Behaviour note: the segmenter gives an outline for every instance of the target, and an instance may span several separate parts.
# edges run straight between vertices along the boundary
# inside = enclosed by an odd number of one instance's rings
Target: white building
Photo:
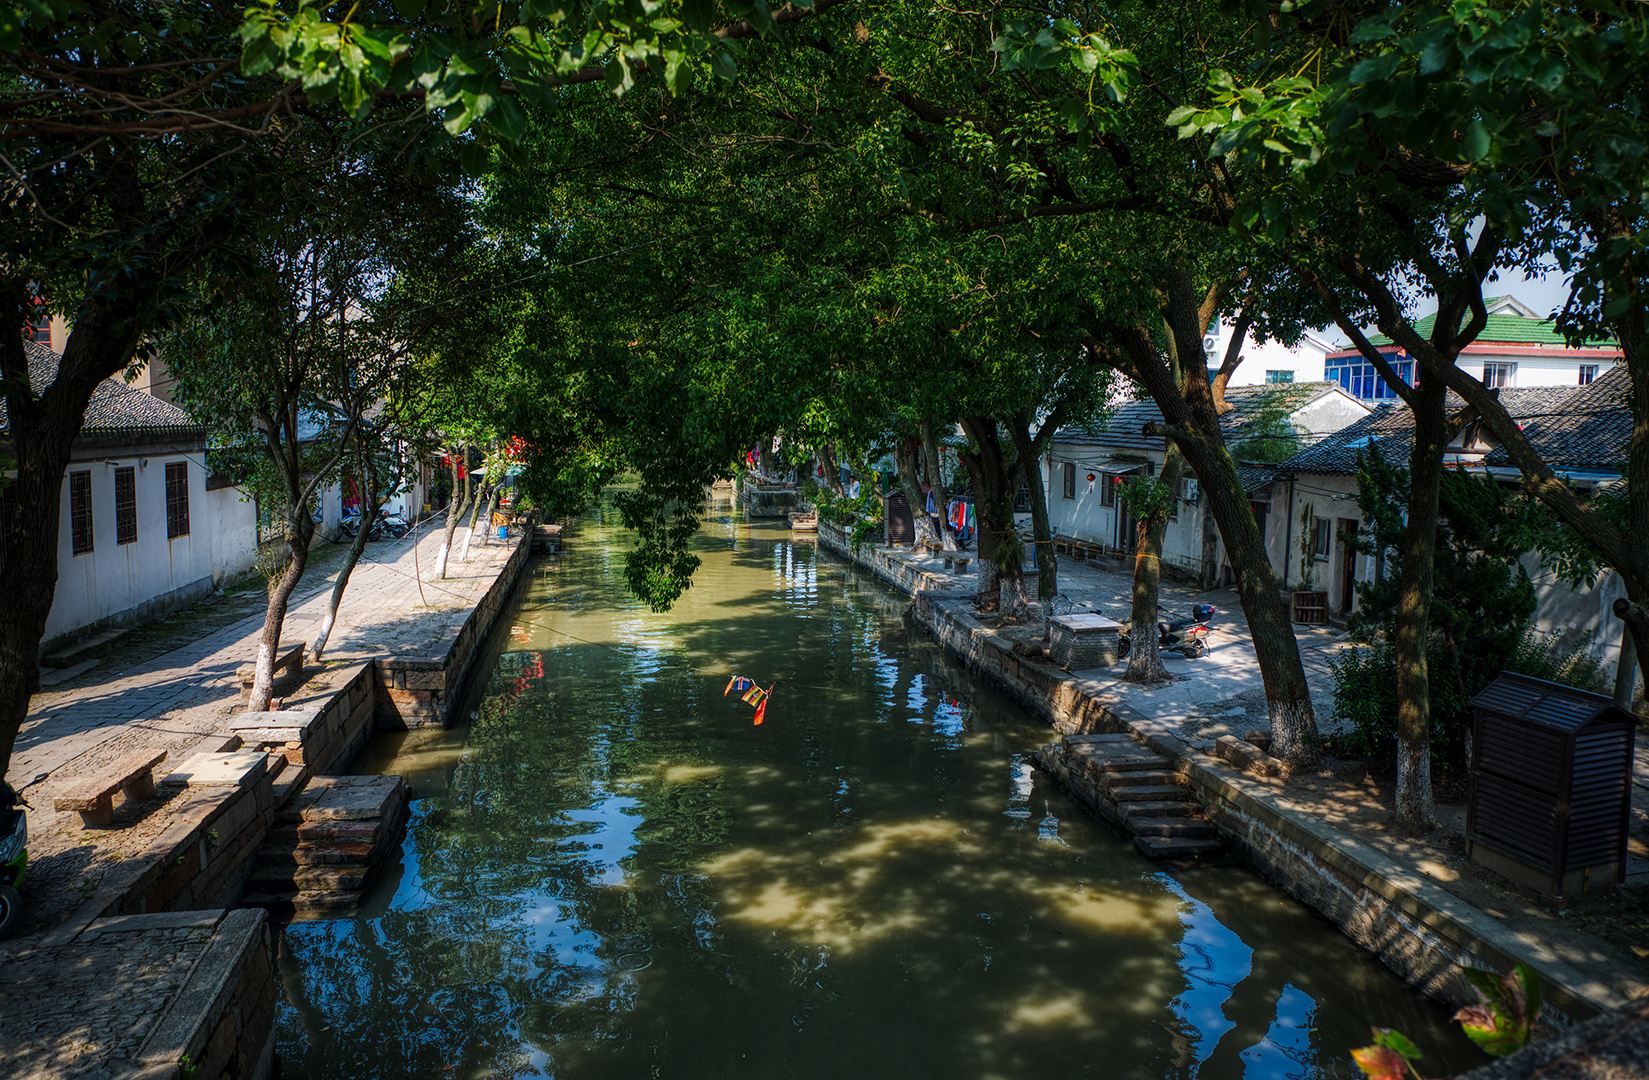
[[[1047,500],[1052,534],[1121,552],[1132,552],[1136,541],[1134,525],[1115,490],[1128,475],[1159,472],[1165,453],[1164,438],[1143,436],[1143,425],[1163,419],[1154,402],[1144,399],[1118,404],[1101,424],[1089,429],[1066,427],[1057,432],[1045,460]],[[1263,411],[1281,415],[1300,441],[1310,441],[1341,429],[1367,416],[1370,408],[1335,386],[1320,382],[1233,387],[1227,390],[1227,400],[1234,408],[1221,419],[1226,438],[1240,453],[1248,428]],[[1181,498],[1164,536],[1163,562],[1212,586],[1228,579],[1228,568],[1218,531],[1200,496],[1198,479],[1190,472],[1182,483]],[[1239,471],[1251,493],[1251,505],[1275,567],[1286,549],[1281,507],[1272,508],[1272,468],[1242,466]]]
[[[1357,608],[1356,584],[1385,574],[1384,560],[1360,555],[1347,538],[1361,529],[1356,480],[1357,454],[1378,451],[1386,461],[1406,467],[1412,445],[1413,421],[1408,409],[1400,404],[1383,404],[1363,419],[1276,466],[1273,481],[1266,493],[1273,504],[1290,507],[1286,554],[1279,567],[1279,583],[1284,590],[1324,592],[1328,619],[1341,622]],[[1622,400],[1630,385],[1625,367],[1616,367],[1586,387],[1513,388],[1502,391],[1501,401],[1554,471],[1582,492],[1621,481],[1633,419]],[[1609,607],[1623,593],[1617,573],[1605,571],[1591,588],[1572,589],[1540,566],[1537,555],[1522,559],[1536,589],[1535,631],[1568,647],[1587,641],[1590,653],[1611,667],[1618,657],[1620,626]],[[1521,474],[1482,425],[1472,424],[1445,450],[1445,465],[1492,475],[1508,485],[1520,482]]]
[[[1585,386],[1608,372],[1623,357],[1619,347],[1609,341],[1592,341],[1571,349],[1550,319],[1543,319],[1513,296],[1502,296],[1487,300],[1488,320],[1481,334],[1461,352],[1457,367],[1495,387],[1520,388]],[[1397,400],[1397,396],[1358,349],[1341,347],[1326,354],[1324,378],[1366,401]],[[1414,384],[1416,362],[1383,334],[1368,339],[1406,383]],[[1413,324],[1421,336],[1429,339],[1436,318],[1431,314]]]
[[[1336,348],[1316,334],[1305,333],[1296,345],[1290,346],[1274,340],[1262,339],[1251,332],[1241,352],[1242,361],[1227,383],[1230,387],[1285,383],[1311,383],[1324,381],[1324,358]],[[1234,330],[1230,322],[1223,320],[1215,327],[1211,327],[1203,341],[1207,365],[1212,373],[1222,364]]]
[[[197,599],[250,571],[256,558],[256,529],[254,505],[237,488],[210,481],[205,466],[206,430],[177,407],[110,378],[94,391],[63,482],[60,512],[58,581],[42,644],[47,647],[97,629],[146,621]],[[25,341],[32,385],[39,391],[54,381],[60,356],[37,342]],[[0,491],[0,514],[16,513],[15,496]],[[10,440],[10,427],[0,402],[0,449]]]

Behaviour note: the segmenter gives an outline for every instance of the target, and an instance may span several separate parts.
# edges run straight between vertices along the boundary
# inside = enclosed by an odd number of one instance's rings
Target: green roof
[[[1568,347],[1564,337],[1555,330],[1555,324],[1550,320],[1536,320],[1513,314],[1489,314],[1484,329],[1476,340],[1476,344],[1504,343],[1541,345],[1562,348]],[[1413,326],[1422,338],[1430,338],[1436,317],[1435,313],[1418,320]],[[1611,347],[1615,343],[1607,340],[1585,341],[1582,347],[1599,348]],[[1371,345],[1380,346],[1393,344],[1389,337],[1379,335],[1369,338]]]

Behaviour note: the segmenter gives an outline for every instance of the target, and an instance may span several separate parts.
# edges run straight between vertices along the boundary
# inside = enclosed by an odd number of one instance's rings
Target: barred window
[[[138,538],[135,481],[135,467],[116,467],[114,475],[114,480],[117,545],[133,544]]]
[[[1076,466],[1074,462],[1064,462],[1062,468],[1062,497],[1067,500],[1073,500],[1075,496]]]
[[[76,471],[69,474],[70,486],[72,554],[77,556],[94,550],[91,486],[91,471]]]
[[[167,522],[168,540],[190,534],[188,478],[187,462],[174,462],[166,464],[165,479]]]

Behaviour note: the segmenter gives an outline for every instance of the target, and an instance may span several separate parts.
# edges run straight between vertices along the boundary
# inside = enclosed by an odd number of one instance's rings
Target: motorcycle
[[[405,536],[411,527],[401,513],[397,512],[379,514],[367,536],[369,540],[399,539]]]
[[[1197,659],[1206,654],[1211,620],[1217,609],[1208,604],[1193,604],[1191,618],[1159,620],[1157,624],[1159,649],[1178,652],[1188,659]],[[1131,650],[1130,634],[1126,631],[1118,635],[1118,658],[1125,658]]]
[[[22,885],[27,863],[27,831],[26,814],[20,808],[30,805],[9,783],[0,780],[0,938],[6,937],[20,916],[22,900],[18,890]]]

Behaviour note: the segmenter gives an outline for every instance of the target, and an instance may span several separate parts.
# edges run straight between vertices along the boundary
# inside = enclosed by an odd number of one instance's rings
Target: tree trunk
[[[823,485],[838,498],[845,498],[845,490],[840,480],[840,470],[833,454],[827,445],[822,445],[815,450],[815,458],[824,471]]]
[[[1030,428],[1033,418],[1023,417],[1014,421],[1010,428],[1022,477],[1026,483],[1032,519],[1033,539],[1038,577],[1039,598],[1046,607],[1058,593],[1057,560],[1053,546],[1045,486],[1038,456],[1035,451]]]
[[[938,515],[938,530],[941,543],[946,551],[958,551],[955,533],[948,519],[947,510],[949,499],[943,476],[943,464],[939,444],[935,436],[931,416],[924,414],[921,425],[925,461]]]
[[[0,777],[4,777],[18,732],[28,716],[30,696],[38,689],[40,645],[55,596],[63,486],[73,443],[82,428],[86,406],[100,382],[125,366],[137,342],[130,321],[90,302],[79,309],[54,382],[37,398],[29,391],[27,357],[20,333],[11,332],[0,345],[0,390],[8,407],[10,449],[18,474],[8,489],[13,511],[0,541],[5,552],[0,568],[0,673]],[[22,283],[8,283],[5,311],[11,312],[16,328],[32,303]]]
[[[272,694],[273,667],[278,653],[284,618],[290,598],[303,576],[315,527],[306,507],[300,502],[294,507],[290,507],[287,525],[287,543],[291,553],[291,558],[277,581],[271,583],[263,631],[256,658],[254,681],[246,712],[268,712]]]
[[[486,507],[486,520],[488,524],[483,531],[483,537],[486,544],[490,547],[492,543],[493,531],[491,524],[493,517],[497,512],[500,505],[504,489],[502,483],[493,486],[491,496]]]
[[[343,595],[353,571],[364,551],[369,533],[381,513],[381,503],[377,495],[378,489],[375,459],[367,452],[364,469],[367,491],[362,501],[362,511],[356,535],[337,578],[317,636],[311,650],[311,658],[317,662],[321,660],[336,619]]]
[[[962,423],[979,449],[977,453],[963,454],[963,461],[973,481],[976,505],[979,581],[975,606],[980,612],[993,613],[1000,610],[1000,589],[1004,578],[1014,584],[1014,603],[1006,617],[1010,621],[1020,621],[1028,615],[1028,603],[1023,586],[1023,548],[1013,527],[1012,499],[1018,482],[1018,467],[1003,453],[995,417],[975,415],[963,418]]]
[[[1161,659],[1156,628],[1160,591],[1161,555],[1168,519],[1165,511],[1140,520],[1135,527],[1137,537],[1130,620],[1131,649],[1124,681],[1150,685],[1171,681]],[[1176,489],[1184,470],[1184,456],[1171,441],[1167,448],[1161,480],[1172,489]]]
[[[1405,832],[1420,833],[1436,827],[1430,772],[1429,674],[1427,648],[1444,448],[1449,440],[1445,410],[1445,389],[1440,379],[1422,379],[1410,403],[1415,425],[1415,439],[1410,458],[1410,492],[1404,534],[1393,636],[1398,704],[1396,825]]]
[[[895,447],[894,457],[901,484],[909,502],[913,519],[915,548],[920,552],[923,544],[928,542],[939,543],[938,529],[933,518],[925,512],[926,494],[922,491],[920,479],[916,467],[916,450],[911,444],[913,440],[901,440]]]
[[[448,508],[448,515],[443,542],[437,553],[436,578],[445,581],[449,556],[459,520],[468,507],[468,502],[471,497],[472,474],[468,466],[468,443],[461,445],[459,456],[454,458],[453,471],[454,482],[453,496]],[[460,480],[460,469],[464,475]]]
[[[483,502],[483,495],[478,485],[475,497],[472,502],[472,507],[469,525],[465,537],[461,554],[461,561],[468,562],[470,557],[470,549],[480,515]]]

